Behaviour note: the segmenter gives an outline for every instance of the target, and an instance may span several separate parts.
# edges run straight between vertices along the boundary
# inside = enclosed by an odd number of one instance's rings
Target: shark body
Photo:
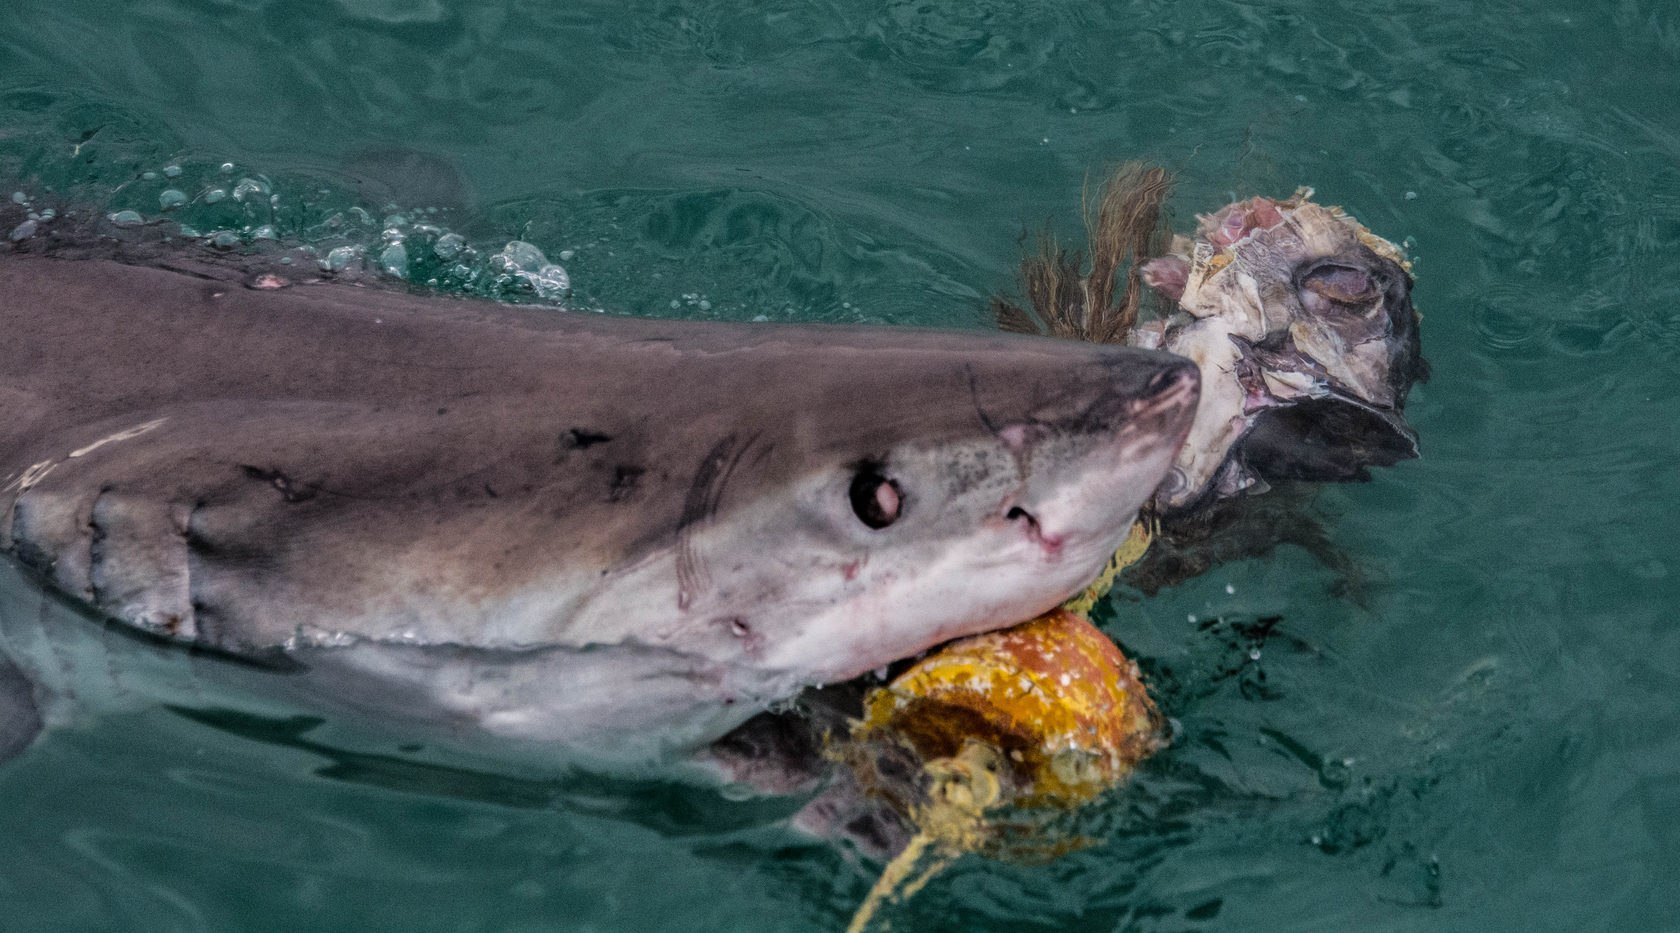
[[[807,686],[852,678],[952,638],[1029,619],[1075,592],[1100,570],[1170,466],[1196,411],[1199,378],[1192,363],[1162,352],[982,333],[663,321],[536,309],[333,285],[291,285],[212,272],[0,255],[0,553],[9,557],[10,601],[0,602],[1,755],[23,749],[59,696],[36,645],[54,638],[32,606],[47,599],[153,640],[299,670],[307,689],[380,716],[616,759],[646,760],[693,748]]]

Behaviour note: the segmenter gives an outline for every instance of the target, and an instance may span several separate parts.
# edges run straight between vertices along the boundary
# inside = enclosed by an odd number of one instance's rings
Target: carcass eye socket
[[[1309,270],[1300,278],[1299,289],[1338,304],[1363,306],[1372,303],[1380,296],[1380,286],[1375,276],[1366,269],[1335,263],[1324,263]]]
[[[854,514],[866,526],[874,530],[884,529],[894,523],[902,514],[904,501],[902,493],[897,482],[884,474],[878,464],[867,463],[858,467],[849,487],[849,499]]]

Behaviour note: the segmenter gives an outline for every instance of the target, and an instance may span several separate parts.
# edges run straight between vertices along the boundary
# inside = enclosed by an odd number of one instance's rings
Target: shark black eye
[[[879,466],[874,464],[865,464],[859,467],[850,484],[849,498],[854,514],[867,527],[878,530],[893,524],[901,515],[903,503],[903,498],[897,483],[883,474]]]

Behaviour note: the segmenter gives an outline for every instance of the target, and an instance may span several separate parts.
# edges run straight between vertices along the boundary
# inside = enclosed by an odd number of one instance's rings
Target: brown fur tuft
[[[991,309],[1001,329],[1014,332],[1042,334],[1101,343],[1123,343],[1137,322],[1144,292],[1140,276],[1141,262],[1160,253],[1165,243],[1161,225],[1163,208],[1172,186],[1171,176],[1162,168],[1133,162],[1116,167],[1094,197],[1086,190],[1083,213],[1091,252],[1088,272],[1083,251],[1063,249],[1051,233],[1040,234],[1037,249],[1022,259],[1019,278],[1032,312],[998,295],[991,299]],[[1116,300],[1116,281],[1124,266],[1125,286]]]

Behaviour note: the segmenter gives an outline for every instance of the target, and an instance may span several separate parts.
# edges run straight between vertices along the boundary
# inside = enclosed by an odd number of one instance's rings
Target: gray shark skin
[[[161,640],[301,668],[304,694],[393,721],[634,763],[693,748],[807,686],[852,678],[955,637],[1012,624],[1058,604],[1100,570],[1170,466],[1197,408],[1199,375],[1187,360],[1153,351],[982,333],[677,322],[569,313],[332,285],[255,288],[213,273],[0,254],[0,553],[75,606]],[[31,661],[19,650],[0,670],[0,711],[26,733],[49,689],[26,690]]]

